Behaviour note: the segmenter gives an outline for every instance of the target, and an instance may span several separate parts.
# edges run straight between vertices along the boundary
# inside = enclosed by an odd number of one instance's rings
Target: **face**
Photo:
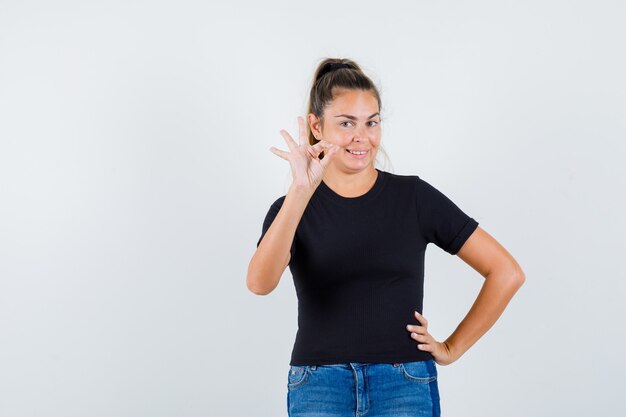
[[[346,89],[336,91],[334,100],[325,108],[322,123],[313,113],[308,114],[312,133],[318,138],[341,146],[331,163],[345,171],[360,171],[366,168],[371,164],[373,166],[381,138],[380,118],[378,102],[375,96],[369,91]],[[365,151],[358,154],[350,151]]]

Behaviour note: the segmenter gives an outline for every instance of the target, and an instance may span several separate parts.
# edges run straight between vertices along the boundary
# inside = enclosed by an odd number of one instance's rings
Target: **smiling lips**
[[[346,153],[347,151],[352,157],[359,158],[364,158],[367,154],[370,151],[366,149],[362,150],[356,150],[346,149]]]

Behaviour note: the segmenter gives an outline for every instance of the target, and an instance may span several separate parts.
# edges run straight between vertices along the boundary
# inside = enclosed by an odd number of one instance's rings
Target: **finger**
[[[308,143],[306,128],[305,122],[303,117],[299,115],[298,120],[299,128],[299,132],[300,138],[299,136],[299,141],[301,145],[304,145]]]
[[[414,314],[415,316],[422,326],[427,327],[428,323],[428,322],[425,317],[420,314],[416,311],[414,311]]]
[[[319,158],[319,154],[320,154],[322,150],[318,147],[314,146],[309,146],[306,148],[308,153],[312,158],[317,159]]]
[[[424,335],[422,334],[412,333],[411,338],[417,342],[419,342],[416,346],[418,350],[428,351],[432,352],[435,351],[434,342],[434,338],[428,334]]]
[[[410,325],[410,324],[406,326],[406,329],[411,332],[420,333],[418,334],[423,334],[427,333],[427,331],[425,327],[420,325]]]
[[[320,165],[325,169],[328,165],[330,162],[332,158],[337,152],[339,148],[339,146],[335,145],[333,145],[331,149],[330,147],[329,150],[325,151],[325,155],[323,159],[321,160],[320,161]]]
[[[312,156],[317,158],[321,152],[331,147],[333,145],[323,140],[311,146],[310,145],[311,150],[311,154]]]
[[[412,334],[411,332],[411,337],[415,340],[421,342],[426,343],[430,340],[429,339],[428,335],[423,334],[419,334],[415,332],[413,332]]]
[[[322,140],[313,145],[310,145],[312,149],[313,148],[314,151],[319,153],[320,152],[329,146],[326,142]]]
[[[281,150],[274,147],[271,147],[269,150],[273,153],[282,158],[283,159],[288,160],[289,158],[288,159],[289,152],[286,152]]]
[[[297,144],[293,139],[288,132],[281,128],[280,132],[288,146],[289,150],[293,152]]]
[[[334,144],[323,139],[311,146],[318,146],[325,149],[328,149],[334,146],[336,144]]]
[[[417,349],[421,351],[434,352],[434,348],[433,345],[429,344],[417,344]]]
[[[415,340],[416,342],[420,342],[427,345],[427,344],[432,343],[432,337],[428,334],[411,333],[411,339]]]

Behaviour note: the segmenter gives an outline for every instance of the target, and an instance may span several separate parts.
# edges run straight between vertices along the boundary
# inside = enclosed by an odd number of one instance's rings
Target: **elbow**
[[[513,276],[511,280],[516,284],[517,288],[521,287],[524,283],[526,279],[525,275],[522,269],[518,267],[518,269],[517,267],[512,275],[514,275]]]
[[[249,263],[247,270],[246,281],[246,286],[249,291],[256,295],[265,295],[258,287],[258,280],[253,273],[254,269],[254,255]]]
[[[258,286],[258,280],[254,278],[249,274],[248,274],[246,279],[246,283],[247,289],[251,292],[256,295],[266,295],[269,293],[268,292]]]
[[[256,295],[267,295],[273,291],[273,288],[267,288],[267,286],[262,285],[258,284],[264,282],[264,280],[254,275],[249,271],[247,275],[246,281],[246,285],[249,291]]]
[[[247,283],[247,287],[249,291],[256,295],[267,295],[272,291],[267,291],[254,286],[249,283]]]
[[[249,289],[253,294],[261,296],[270,294],[268,293],[270,292],[265,292],[257,290],[250,288]]]
[[[508,265],[508,266],[496,269],[487,274],[485,278],[491,278],[496,279],[508,285],[517,289],[521,287],[524,283],[526,279],[523,270],[519,266],[515,265]]]
[[[246,281],[246,285],[249,291],[256,295],[268,295],[277,287],[280,277],[272,277],[274,271],[267,271],[263,264],[256,263],[253,257],[248,267]]]

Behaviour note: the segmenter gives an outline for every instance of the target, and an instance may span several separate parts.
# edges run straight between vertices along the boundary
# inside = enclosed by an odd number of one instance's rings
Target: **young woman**
[[[308,130],[303,118],[299,117],[299,142],[294,141],[285,130],[280,131],[290,151],[271,148],[273,153],[289,162],[293,180],[287,194],[277,199],[268,211],[256,249],[248,268],[247,287],[256,294],[269,294],[277,285],[285,269],[289,264],[298,297],[298,329],[292,352],[287,383],[287,408],[290,417],[317,413],[336,416],[368,415],[373,416],[440,416],[440,403],[436,365],[447,365],[458,359],[494,324],[525,279],[524,273],[513,257],[492,237],[445,195],[418,175],[398,175],[375,168],[375,158],[381,142],[381,99],[376,87],[355,62],[347,59],[326,59],[317,67],[309,97]],[[422,315],[425,249],[430,242],[467,263],[486,279],[471,309],[452,334],[441,343],[428,332],[428,320]]]

